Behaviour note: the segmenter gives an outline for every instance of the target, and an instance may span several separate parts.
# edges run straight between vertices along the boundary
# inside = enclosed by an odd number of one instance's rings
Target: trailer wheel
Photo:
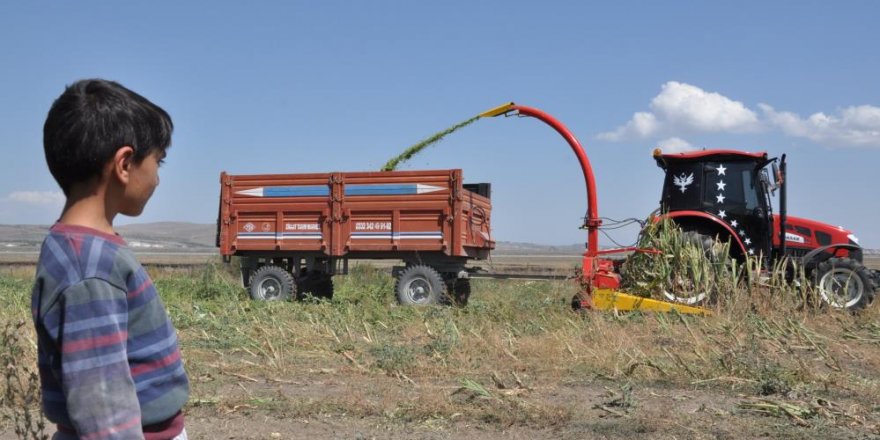
[[[471,280],[467,278],[453,278],[447,281],[447,292],[451,292],[450,299],[453,301],[455,305],[462,306],[466,306],[472,291],[471,288]]]
[[[864,308],[873,300],[875,288],[872,278],[868,270],[861,263],[849,258],[831,258],[819,264],[813,274],[813,279],[819,296],[824,303],[832,307],[853,310],[858,310]]]
[[[297,292],[299,299],[309,295],[315,298],[328,299],[332,299],[334,287],[332,277],[324,273],[315,271],[301,277],[297,281]]]
[[[249,288],[252,299],[260,301],[268,301],[287,300],[295,293],[295,284],[292,275],[282,267],[273,265],[266,265],[256,270],[251,278],[250,289]]]
[[[328,300],[332,299],[334,291],[334,285],[331,276],[326,276],[321,280],[319,281],[315,289],[314,295],[320,298],[326,299]]]
[[[436,270],[429,266],[423,265],[414,265],[403,270],[396,283],[395,289],[398,302],[403,305],[420,305],[439,304],[445,299],[447,294],[446,285],[441,276]]]

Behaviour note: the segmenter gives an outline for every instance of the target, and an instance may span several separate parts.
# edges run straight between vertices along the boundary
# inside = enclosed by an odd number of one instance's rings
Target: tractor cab
[[[773,213],[770,195],[779,186],[775,179],[780,173],[769,173],[766,165],[775,164],[775,159],[768,159],[767,153],[750,153],[728,150],[708,150],[675,154],[662,154],[656,149],[654,157],[660,167],[666,172],[661,199],[661,210],[684,229],[712,237],[730,238],[733,242],[731,247],[738,256],[770,256],[773,251]]]
[[[783,257],[791,257],[790,261],[803,267],[816,286],[823,301],[835,308],[864,308],[874,297],[874,283],[880,281],[880,272],[871,271],[864,267],[862,250],[856,237],[847,229],[808,219],[786,216],[785,154],[779,159],[768,157],[766,152],[754,153],[731,150],[706,150],[665,155],[657,148],[653,154],[656,162],[666,173],[660,202],[662,215],[672,220],[693,239],[705,247],[714,239],[730,242],[731,255],[739,259],[755,256],[761,257],[764,270]],[[779,213],[773,214],[771,197],[779,189]]]

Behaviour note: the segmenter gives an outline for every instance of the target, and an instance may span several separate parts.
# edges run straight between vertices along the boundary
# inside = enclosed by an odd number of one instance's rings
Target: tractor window
[[[751,170],[746,169],[741,171],[742,185],[744,192],[743,196],[747,210],[751,211],[760,206],[758,200],[758,189],[756,185],[757,181],[753,178],[754,174]]]
[[[704,208],[711,211],[723,210],[731,214],[748,214],[760,205],[757,185],[761,184],[755,181],[754,169],[751,163],[745,162],[728,162],[718,165],[710,164],[706,171],[707,183],[703,189]],[[723,165],[724,169],[723,175],[718,172],[719,165]]]

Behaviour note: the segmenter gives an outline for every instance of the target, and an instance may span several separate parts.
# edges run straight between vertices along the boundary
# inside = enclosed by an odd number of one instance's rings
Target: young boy
[[[67,198],[60,219],[50,230],[42,246],[32,296],[32,310],[38,338],[38,361],[42,387],[43,409],[48,419],[58,425],[54,440],[81,439],[186,439],[181,410],[189,395],[189,382],[182,363],[175,330],[151,281],[122,238],[114,232],[113,221],[117,214],[138,216],[159,183],[158,170],[170,145],[173,126],[168,114],[150,101],[114,82],[96,79],[79,81],[69,86],[51,107],[44,125],[44,147],[48,168]]]

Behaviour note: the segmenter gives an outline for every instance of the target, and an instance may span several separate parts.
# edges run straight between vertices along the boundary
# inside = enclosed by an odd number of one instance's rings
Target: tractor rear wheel
[[[866,267],[857,261],[849,258],[831,258],[819,264],[813,274],[813,279],[819,296],[823,302],[831,307],[852,310],[858,310],[864,308],[873,300],[875,288],[871,275]]]
[[[260,301],[269,301],[288,300],[294,293],[295,289],[295,285],[293,277],[287,270],[279,266],[273,265],[266,265],[256,270],[252,275],[249,289],[252,299]]]
[[[446,299],[447,291],[447,287],[441,275],[432,267],[425,265],[414,265],[408,267],[401,272],[395,287],[396,295],[399,303],[403,305],[421,305],[440,304]]]

